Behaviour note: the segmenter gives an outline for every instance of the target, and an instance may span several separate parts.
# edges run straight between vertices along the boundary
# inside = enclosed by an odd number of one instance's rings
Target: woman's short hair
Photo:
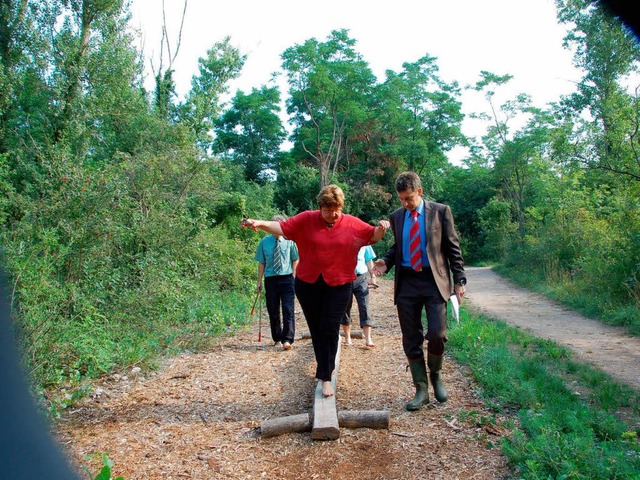
[[[416,173],[412,171],[407,171],[399,174],[396,181],[396,192],[405,192],[409,190],[414,192],[421,188],[422,188],[420,177]]]
[[[323,187],[317,197],[317,203],[320,208],[330,208],[332,209],[337,208],[341,209],[344,207],[345,199],[344,193],[342,189],[338,186],[334,184],[330,184]]]

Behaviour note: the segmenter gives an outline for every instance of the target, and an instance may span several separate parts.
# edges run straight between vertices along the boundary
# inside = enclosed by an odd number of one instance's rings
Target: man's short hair
[[[276,221],[281,222],[286,220],[286,218],[284,215],[278,214],[276,215],[274,215],[271,219],[271,221]]]
[[[415,172],[411,171],[407,171],[399,174],[396,181],[396,192],[404,192],[409,190],[416,191],[422,187],[420,178]]]

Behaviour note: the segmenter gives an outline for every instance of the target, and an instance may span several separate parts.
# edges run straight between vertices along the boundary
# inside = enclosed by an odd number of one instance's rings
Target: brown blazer
[[[425,200],[425,222],[427,246],[427,254],[430,266],[438,288],[444,300],[448,301],[452,291],[452,282],[451,277],[453,274],[453,283],[458,283],[460,279],[465,278],[464,264],[458,236],[455,230],[453,217],[450,206]],[[394,275],[394,304],[396,303],[400,270],[402,259],[402,235],[406,208],[401,208],[390,214],[390,220],[395,242],[382,258],[385,262],[388,271],[397,264]]]

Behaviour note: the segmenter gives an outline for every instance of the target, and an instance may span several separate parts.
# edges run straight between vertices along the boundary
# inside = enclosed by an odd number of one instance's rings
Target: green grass
[[[512,434],[504,438],[501,446],[513,469],[515,479],[640,479],[640,396],[628,387],[618,384],[604,374],[588,366],[577,363],[568,349],[483,316],[472,316],[463,311],[460,324],[452,324],[449,333],[448,352],[459,361],[469,367],[480,388],[486,403],[499,413],[510,413],[516,422]]]
[[[196,298],[180,311],[168,317],[156,317],[150,321],[113,321],[109,322],[97,321],[87,326],[87,319],[67,325],[57,333],[57,343],[61,347],[49,356],[66,360],[43,364],[43,371],[37,372],[41,387],[37,388],[50,417],[55,418],[90,392],[93,380],[107,373],[121,372],[137,364],[147,369],[155,369],[161,358],[177,354],[184,351],[203,351],[210,347],[220,335],[232,333],[250,323],[251,297],[240,293],[211,291]]]

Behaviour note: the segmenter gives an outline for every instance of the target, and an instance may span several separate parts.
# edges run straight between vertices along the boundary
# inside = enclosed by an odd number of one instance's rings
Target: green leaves
[[[346,30],[332,31],[325,44],[313,39],[308,40],[303,44],[289,48],[282,54],[283,68],[286,72],[289,83],[289,98],[287,102],[287,112],[291,115],[295,128],[292,138],[296,144],[294,148],[301,157],[310,159],[318,166],[321,187],[334,181],[338,170],[342,168],[349,152],[348,148],[349,138],[354,134],[358,124],[366,120],[367,97],[371,94],[375,78],[368,65],[354,48],[356,41],[350,38]]]
[[[228,81],[238,77],[246,59],[246,55],[242,55],[238,49],[231,44],[230,37],[226,37],[223,41],[217,43],[207,51],[207,56],[199,59],[199,74],[193,77],[191,89],[184,104],[179,107],[179,119],[186,124],[193,130],[198,144],[203,152],[207,151],[211,144],[210,132],[219,114],[221,96],[228,91]]]
[[[382,123],[388,142],[387,151],[401,162],[402,169],[413,170],[420,174],[425,185],[429,185],[429,195],[436,195],[440,194],[439,183],[442,171],[448,163],[445,153],[456,145],[466,145],[466,140],[460,129],[463,118],[459,98],[460,92],[455,82],[449,85],[445,84],[437,75],[438,69],[436,58],[426,55],[412,63],[404,63],[402,72],[387,71],[385,82],[377,88],[377,101],[381,106]]]
[[[276,160],[281,144],[285,138],[286,132],[278,115],[280,108],[280,95],[277,88],[264,86],[260,89],[254,89],[248,95],[238,91],[232,100],[231,106],[215,123],[215,132],[216,136],[213,148],[214,153],[226,153],[231,159],[244,167],[245,180],[263,183],[269,178],[269,170],[276,171]]]
[[[86,465],[84,468],[87,473],[92,476],[89,477],[94,479],[92,480],[124,480],[123,477],[119,477],[115,478],[112,477],[112,471],[114,464],[113,460],[109,459],[106,453],[100,454],[102,463],[102,467],[99,473],[94,477],[91,475]]]

